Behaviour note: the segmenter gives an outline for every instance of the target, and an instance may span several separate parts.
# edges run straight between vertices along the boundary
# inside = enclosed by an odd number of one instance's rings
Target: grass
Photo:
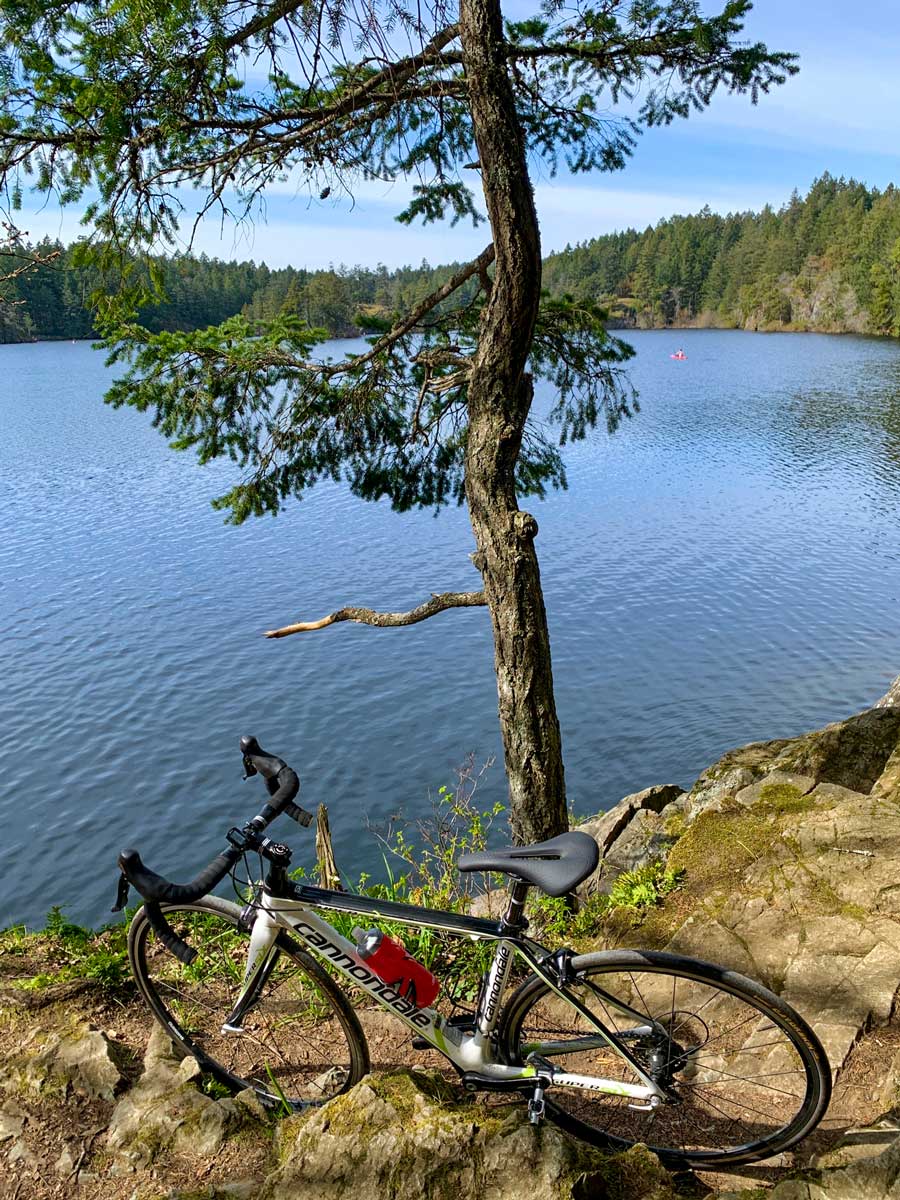
[[[40,951],[51,961],[53,969],[16,981],[14,985],[25,990],[35,991],[73,980],[87,980],[98,986],[102,991],[113,994],[129,989],[131,984],[127,955],[127,926],[111,925],[95,932],[71,922],[65,917],[61,906],[54,906],[48,914],[45,930],[28,934],[22,926],[15,926],[0,933],[0,952],[24,955],[30,946]]]

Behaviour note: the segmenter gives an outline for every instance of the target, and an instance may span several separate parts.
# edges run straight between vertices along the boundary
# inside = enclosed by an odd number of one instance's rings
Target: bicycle
[[[617,950],[578,955],[567,949],[550,951],[526,935],[525,899],[532,885],[552,896],[566,895],[594,871],[600,854],[594,839],[574,831],[536,845],[470,854],[459,859],[458,869],[509,875],[509,903],[499,921],[322,888],[289,878],[290,848],[265,836],[266,827],[283,812],[305,826],[313,819],[294,803],[300,780],[279,757],[265,753],[253,738],[240,740],[246,776],[260,774],[270,797],[257,817],[227,833],[228,848],[188,885],[174,885],[144,866],[136,849],[121,852],[117,910],[125,907],[130,883],[145,899],[128,929],[129,960],[140,993],[175,1043],[209,1075],[233,1093],[250,1086],[265,1105],[287,1112],[321,1104],[354,1086],[370,1069],[364,1029],[337,978],[397,1015],[412,1031],[414,1048],[438,1050],[454,1066],[466,1091],[523,1092],[532,1123],[549,1118],[583,1141],[613,1149],[644,1142],[669,1166],[714,1168],[767,1158],[800,1142],[824,1115],[830,1097],[831,1071],[821,1044],[806,1022],[779,997],[743,975],[704,962],[662,952]],[[355,946],[315,910],[409,924],[497,944],[472,1014],[447,1018],[377,975]],[[244,906],[207,894],[254,851],[269,866]],[[527,967],[527,977],[506,997],[514,959]]]

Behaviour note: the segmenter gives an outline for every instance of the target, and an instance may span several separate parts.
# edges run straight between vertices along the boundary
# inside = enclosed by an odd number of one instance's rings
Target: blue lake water
[[[207,503],[234,478],[230,463],[199,468],[190,456],[171,452],[145,415],[108,409],[100,401],[109,377],[101,356],[85,343],[0,346],[0,717],[5,751],[0,779],[0,924],[40,921],[53,903],[84,923],[104,921],[115,894],[117,849],[134,843],[154,867],[175,878],[191,875],[221,847],[221,832],[253,811],[262,794],[259,782],[240,782],[239,735],[249,731],[300,771],[305,806],[328,803],[338,861],[349,872],[381,869],[381,849],[366,827],[399,812],[415,818],[467,754],[499,760],[481,786],[485,802],[504,796],[489,622],[484,609],[451,612],[409,629],[382,630],[346,625],[270,643],[260,631],[352,603],[406,610],[436,591],[479,587],[465,511],[395,515],[387,505],[362,503],[336,485],[319,486],[279,517],[228,528]],[[874,702],[900,668],[900,345],[865,338],[685,331],[628,333],[638,351],[630,372],[641,393],[641,413],[610,438],[601,430],[566,451],[571,490],[526,505],[536,515],[571,805],[585,816],[650,783],[690,781],[733,744],[802,732]],[[312,837],[283,823],[300,862],[313,863]],[[676,336],[689,361],[671,362]]]

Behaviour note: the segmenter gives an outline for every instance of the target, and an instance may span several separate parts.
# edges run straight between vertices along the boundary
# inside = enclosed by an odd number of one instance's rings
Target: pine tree
[[[11,187],[21,170],[32,170],[38,187],[75,200],[92,190],[93,261],[102,271],[120,267],[124,288],[104,301],[98,319],[113,355],[131,363],[108,399],[154,412],[160,432],[204,461],[228,453],[246,468],[246,480],[217,502],[235,521],[277,510],[321,476],[341,476],[364,499],[388,498],[397,509],[467,503],[484,592],[437,597],[402,620],[420,619],[446,607],[487,603],[493,628],[500,714],[515,836],[528,841],[560,832],[567,824],[561,743],[553,692],[549,639],[535,546],[536,522],[517,502],[566,481],[559,449],[528,424],[535,375],[547,377],[559,393],[555,414],[562,438],[579,437],[604,414],[611,422],[628,409],[629,393],[618,372],[631,350],[605,333],[603,310],[593,301],[542,297],[540,241],[528,164],[534,158],[577,172],[623,167],[642,126],[663,125],[707,105],[719,87],[756,98],[796,69],[792,56],[739,40],[750,0],[726,0],[720,12],[704,17],[698,0],[600,0],[565,9],[548,3],[528,19],[504,21],[500,0],[434,0],[430,6],[398,0],[201,0],[119,0],[115,5],[21,0],[0,10],[0,37],[11,62],[7,89],[0,101],[0,184]],[[136,265],[141,255],[178,235],[178,185],[193,184],[213,207],[249,213],[268,186],[288,176],[324,198],[364,177],[416,180],[402,221],[481,220],[471,181],[478,181],[490,231],[484,251],[398,315],[363,354],[325,365],[311,354],[317,335],[292,313],[256,321],[239,315],[197,332],[151,334],[135,320],[136,307],[163,285],[158,264],[147,260],[149,289]],[[608,118],[609,106],[640,88],[644,101],[617,121]],[[269,80],[256,89],[245,66],[263,61]],[[385,624],[383,617],[349,609],[354,618]]]

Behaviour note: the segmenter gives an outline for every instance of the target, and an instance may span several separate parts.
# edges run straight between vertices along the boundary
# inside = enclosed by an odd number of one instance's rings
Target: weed
[[[656,906],[667,895],[680,886],[684,876],[684,870],[667,869],[665,863],[661,858],[619,875],[613,885],[609,897],[610,907],[623,907],[645,909]]]
[[[126,944],[126,927],[119,925],[112,925],[95,932],[67,920],[60,905],[49,909],[45,930],[32,936],[48,943],[58,967],[55,971],[42,973],[21,981],[16,985],[28,990],[39,990],[59,983],[82,979],[90,980],[107,992],[118,992],[130,983]]]
[[[616,879],[609,894],[596,894],[574,907],[569,897],[551,897],[535,892],[529,897],[529,915],[537,937],[554,945],[560,945],[567,941],[578,942],[598,934],[605,927],[605,920],[613,910],[630,910],[637,916],[660,904],[664,897],[681,885],[685,871],[667,870],[663,860],[659,859],[629,872],[625,872]]]

